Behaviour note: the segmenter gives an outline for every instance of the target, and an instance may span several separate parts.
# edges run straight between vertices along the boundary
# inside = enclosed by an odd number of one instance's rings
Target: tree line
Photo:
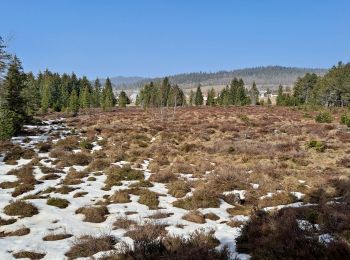
[[[121,91],[117,99],[113,92],[111,81],[107,78],[103,86],[102,86],[97,78],[92,84],[85,76],[79,78],[73,73],[69,75],[65,73],[61,75],[47,70],[41,72],[36,76],[31,72],[25,73],[18,57],[8,54],[4,42],[0,36],[0,139],[6,139],[20,132],[23,124],[31,121],[35,115],[52,111],[63,112],[69,112],[76,115],[80,109],[84,109],[101,107],[105,111],[109,110],[117,104],[122,107],[131,102],[124,91]]]
[[[259,92],[254,81],[250,90],[245,89],[244,80],[235,78],[231,81],[230,85],[227,86],[217,94],[213,88],[207,92],[207,96],[205,101],[200,83],[197,87],[195,91],[191,90],[189,94],[188,101],[182,89],[177,85],[171,85],[168,78],[166,76],[161,83],[157,82],[151,82],[143,87],[138,94],[135,104],[144,107],[162,107],[185,106],[199,106],[204,105],[211,106],[246,105],[251,104],[255,105],[259,104]]]
[[[327,107],[332,106],[348,106],[350,103],[350,63],[344,64],[340,61],[337,66],[333,66],[324,76],[318,76],[312,72],[312,74],[308,73],[304,76],[297,79],[294,85],[293,93],[285,93],[282,86],[279,88],[277,100],[276,99],[277,105],[288,106],[293,106],[305,104],[325,106]]]

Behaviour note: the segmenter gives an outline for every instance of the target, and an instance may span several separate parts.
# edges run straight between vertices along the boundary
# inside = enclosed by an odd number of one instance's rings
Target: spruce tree
[[[198,85],[195,96],[195,105],[198,106],[203,105],[203,95],[201,90],[201,86],[199,85]]]
[[[276,105],[281,106],[285,105],[285,98],[283,92],[283,86],[281,85],[279,85],[277,98],[276,99]]]
[[[126,91],[121,91],[119,95],[118,102],[119,107],[126,107],[126,105],[130,103],[130,101],[126,93],[124,92]]]
[[[194,104],[195,92],[194,94],[193,90],[190,91],[189,100],[189,106],[193,106]]]
[[[25,89],[24,87],[22,94],[25,104],[25,111],[27,115],[32,116],[40,109],[40,94],[39,85],[34,76],[31,72],[26,75],[25,85]]]
[[[100,107],[101,103],[101,85],[99,79],[97,78],[94,83],[94,86],[92,98],[92,103],[93,107]]]
[[[73,89],[73,90],[70,96],[69,101],[69,112],[73,113],[73,116],[76,116],[79,110],[79,99],[76,89]]]
[[[112,86],[111,82],[109,78],[107,78],[104,87],[102,97],[102,107],[104,111],[108,110],[114,106],[115,106],[116,100],[113,93]]]
[[[83,108],[90,108],[90,100],[91,102],[90,97],[90,92],[88,86],[85,86],[82,91],[80,95],[80,107]]]
[[[209,106],[214,106],[215,104],[215,91],[212,87],[212,89],[208,91],[207,96],[206,105]]]
[[[257,104],[259,100],[258,101],[259,97],[259,92],[256,85],[255,81],[253,81],[253,84],[249,92],[250,96],[251,103],[252,105],[256,105]]]
[[[0,125],[1,139],[5,139],[9,138],[20,131],[24,123],[27,118],[25,111],[25,103],[23,97],[23,90],[25,87],[25,75],[22,68],[21,63],[15,55],[11,60],[7,72],[7,74],[1,88],[0,105]]]

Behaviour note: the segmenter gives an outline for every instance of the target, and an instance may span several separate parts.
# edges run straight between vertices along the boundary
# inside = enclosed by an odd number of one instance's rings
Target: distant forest
[[[290,86],[294,84],[298,77],[302,77],[307,73],[314,73],[319,76],[322,76],[329,70],[323,69],[297,68],[293,67],[271,66],[264,67],[259,67],[242,69],[230,71],[222,71],[211,73],[206,72],[188,73],[179,74],[167,77],[172,84],[178,85],[182,88],[191,88],[195,87],[199,84],[206,86],[229,85],[233,78],[242,78],[246,85],[252,85],[254,80],[258,87],[264,86],[273,89],[277,89],[279,85]],[[111,78],[112,84],[118,89],[129,89],[140,88],[152,81],[155,82],[161,82],[164,78],[147,78],[131,83],[123,83],[121,84]]]

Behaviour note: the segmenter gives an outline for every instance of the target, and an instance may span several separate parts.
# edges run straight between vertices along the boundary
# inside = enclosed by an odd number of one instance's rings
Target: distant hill
[[[131,77],[117,76],[115,77],[111,77],[110,79],[114,87],[119,89],[126,88],[130,88],[127,86],[131,86],[136,83],[146,79],[147,78],[135,76]],[[102,83],[103,85],[106,79],[100,78],[101,85]]]
[[[248,68],[229,71],[220,71],[212,73],[204,72],[186,73],[168,76],[171,83],[176,84],[185,89],[188,88],[192,88],[200,84],[204,86],[221,86],[229,84],[234,77],[243,78],[246,85],[251,85],[254,80],[259,88],[267,88],[276,89],[281,84],[285,86],[292,86],[297,78],[303,76],[307,73],[315,73],[318,75],[324,75],[327,71],[327,69],[301,68],[293,67],[271,66],[267,66],[263,67]],[[126,81],[118,80],[123,84],[114,84],[117,89],[137,89],[152,81],[156,82],[162,80],[162,78],[142,78],[139,80],[136,79],[140,77],[133,77],[128,82]],[[115,77],[119,79],[124,77]]]

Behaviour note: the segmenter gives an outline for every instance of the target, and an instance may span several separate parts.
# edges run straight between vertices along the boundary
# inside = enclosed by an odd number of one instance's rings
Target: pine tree
[[[255,81],[253,81],[253,84],[249,92],[250,96],[251,103],[252,105],[256,105],[258,103],[259,99],[259,92],[256,85]]]
[[[76,116],[79,110],[79,97],[78,97],[76,89],[73,89],[73,90],[70,96],[69,101],[69,112],[72,112],[74,117],[75,116]]]
[[[25,87],[23,90],[22,94],[25,104],[25,111],[27,115],[33,116],[40,108],[40,94],[39,85],[34,76],[31,72],[26,75]]]
[[[214,106],[215,104],[215,91],[212,87],[212,89],[208,91],[207,96],[206,105],[209,106]]]
[[[100,107],[101,103],[101,85],[99,79],[97,78],[94,83],[94,87],[93,91],[92,102],[93,107]]]
[[[203,95],[201,90],[201,86],[199,85],[198,85],[195,96],[195,105],[198,106],[203,105]]]
[[[6,46],[1,36],[0,37],[0,82],[3,78],[3,75],[7,66],[8,61],[9,61],[11,56],[6,52]]]
[[[277,98],[276,99],[276,105],[281,106],[285,105],[285,100],[284,100],[285,98],[283,92],[283,86],[281,85],[279,85]]]
[[[119,95],[118,102],[119,107],[126,107],[126,105],[130,103],[130,100],[124,91],[121,91]]]
[[[50,106],[51,95],[50,86],[48,82],[49,81],[46,81],[43,86],[41,97],[41,109],[42,113],[47,113]]]
[[[189,106],[193,106],[194,104],[195,92],[194,94],[193,90],[190,91],[189,100]]]
[[[9,66],[6,76],[1,89],[0,104],[0,125],[1,139],[6,139],[19,132],[27,118],[25,111],[25,103],[23,97],[23,90],[25,87],[25,79],[26,77],[23,71],[20,60],[15,56],[11,60]]]
[[[104,111],[108,110],[114,106],[115,106],[116,100],[113,93],[112,86],[111,82],[109,78],[106,79],[106,80],[102,94],[102,107]]]
[[[90,108],[90,95],[89,88],[86,86],[85,86],[81,93],[80,98],[80,107],[83,108]]]

